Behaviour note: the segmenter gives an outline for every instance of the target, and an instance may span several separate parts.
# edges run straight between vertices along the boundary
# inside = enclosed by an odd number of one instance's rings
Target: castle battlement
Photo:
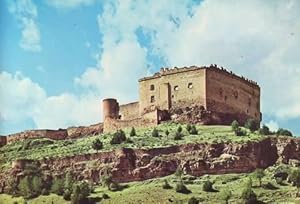
[[[231,71],[230,71],[223,67],[219,67],[215,64],[211,64],[210,66],[203,66],[199,67],[194,65],[189,67],[172,67],[174,68],[164,67],[160,68],[160,71],[153,74],[152,76],[144,77],[140,79],[139,78],[139,82],[152,79],[159,78],[163,76],[174,74],[176,74],[191,71],[195,71],[203,69],[208,69],[222,72],[236,78],[244,81],[252,85],[259,87],[257,83],[257,82],[236,74]]]

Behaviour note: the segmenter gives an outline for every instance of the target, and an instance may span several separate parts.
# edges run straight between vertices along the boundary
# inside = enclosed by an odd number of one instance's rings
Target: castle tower
[[[111,98],[107,98],[102,101],[103,109],[103,120],[107,119],[105,118],[110,118],[117,119],[119,116],[119,105],[116,99]]]

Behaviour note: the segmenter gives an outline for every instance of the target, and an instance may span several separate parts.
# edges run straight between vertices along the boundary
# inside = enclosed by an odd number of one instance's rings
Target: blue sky
[[[256,1],[195,1],[191,0],[179,1],[141,1],[125,0],[119,1],[101,0],[46,0],[42,1],[32,0],[0,1],[1,48],[0,57],[0,134],[7,134],[33,128],[55,128],[96,123],[101,120],[101,99],[105,97],[117,97],[122,103],[138,99],[137,78],[152,73],[163,67],[218,64],[258,82],[261,86],[263,121],[274,129],[281,127],[290,129],[296,134],[300,136],[300,47],[300,2],[296,0]]]

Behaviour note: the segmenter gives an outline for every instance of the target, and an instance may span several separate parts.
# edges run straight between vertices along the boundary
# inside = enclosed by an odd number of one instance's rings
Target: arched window
[[[193,84],[192,83],[188,83],[188,88],[191,89],[193,88]]]
[[[150,84],[150,89],[151,91],[155,90],[155,86],[152,84],[151,86]]]
[[[156,102],[155,101],[155,96],[151,96],[150,101],[152,103]]]
[[[179,89],[180,88],[176,85],[175,87],[174,85],[174,91],[178,91]]]

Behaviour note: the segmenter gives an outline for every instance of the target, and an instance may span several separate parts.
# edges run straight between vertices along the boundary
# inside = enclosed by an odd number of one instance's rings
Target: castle
[[[207,67],[196,67],[196,66],[168,69],[170,68],[163,68],[152,76],[139,79],[139,101],[126,104],[120,106],[116,99],[109,98],[103,100],[103,123],[104,132],[108,132],[127,127],[145,127],[154,126],[164,121],[172,119],[180,121],[195,123],[229,125],[233,120],[237,120],[240,124],[244,124],[247,119],[251,118],[259,122],[261,121],[260,104],[260,88],[256,82],[252,81],[228,71],[222,67],[220,68],[215,65],[211,65]]]

